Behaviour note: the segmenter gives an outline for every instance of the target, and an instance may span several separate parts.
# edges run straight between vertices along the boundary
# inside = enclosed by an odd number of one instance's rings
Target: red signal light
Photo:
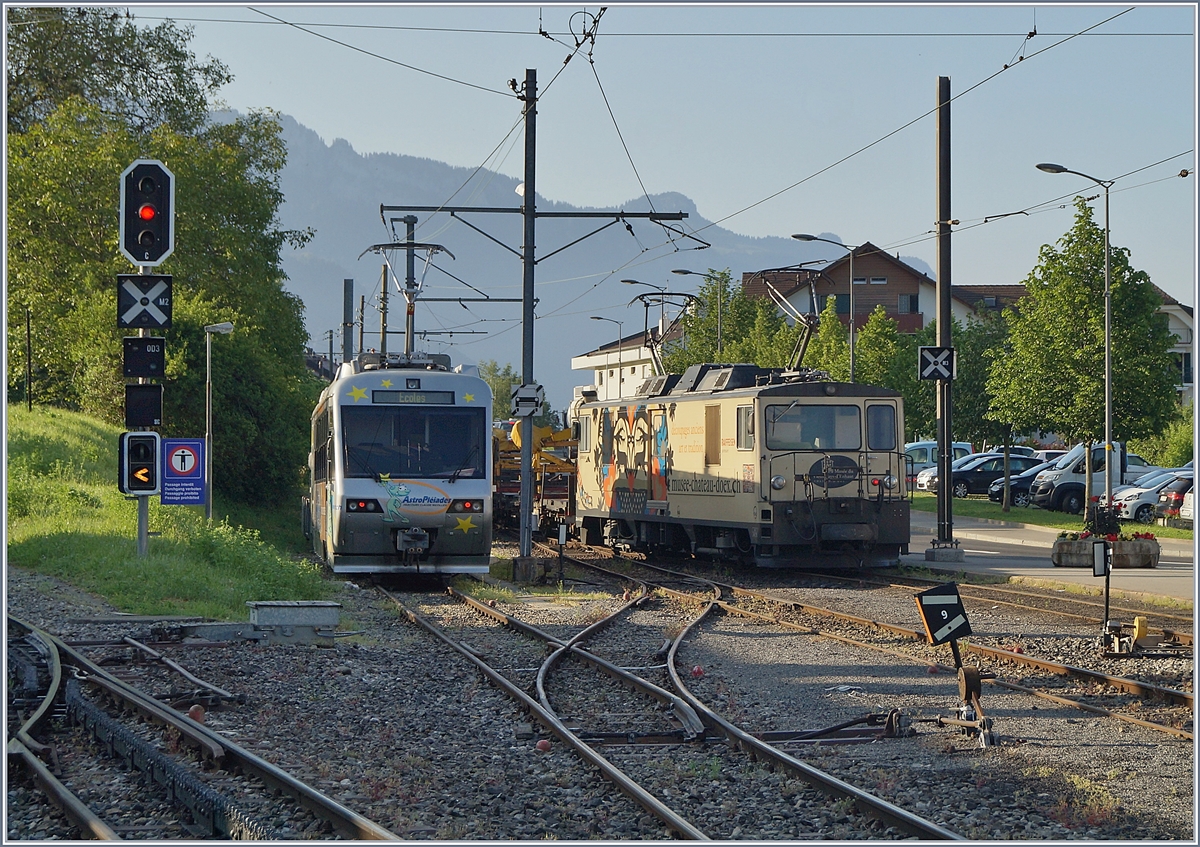
[[[144,204],[139,208],[138,213],[139,218],[144,221],[150,221],[157,217],[157,210],[152,204]]]

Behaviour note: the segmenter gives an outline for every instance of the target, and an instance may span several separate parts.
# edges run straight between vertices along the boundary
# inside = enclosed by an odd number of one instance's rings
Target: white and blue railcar
[[[450,357],[438,354],[363,354],[342,366],[320,398],[312,416],[312,442],[309,457],[310,491],[303,504],[304,530],[316,553],[334,573],[428,574],[487,573],[489,568],[492,537],[492,394],[486,382],[476,376],[450,370]]]

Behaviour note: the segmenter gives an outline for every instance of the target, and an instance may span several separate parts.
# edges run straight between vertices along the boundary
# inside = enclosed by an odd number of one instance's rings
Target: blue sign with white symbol
[[[162,443],[162,483],[160,501],[161,505],[205,505],[205,494],[204,439],[171,439],[163,438]]]

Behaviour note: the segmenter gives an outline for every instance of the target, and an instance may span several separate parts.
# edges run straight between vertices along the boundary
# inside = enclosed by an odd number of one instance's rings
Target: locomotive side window
[[[895,408],[890,405],[872,404],[867,406],[867,432],[868,448],[872,450],[889,451],[895,450],[897,445],[896,422]]]
[[[801,405],[794,403],[787,406],[775,405],[766,407],[766,445],[769,450],[853,451],[861,448],[860,409],[855,405]]]
[[[753,437],[753,406],[737,406],[737,440],[736,445],[738,450],[754,450]]]
[[[578,441],[578,450],[581,455],[591,450],[591,419],[587,417],[580,417],[578,422],[579,426]]]
[[[316,416],[313,422],[312,440],[313,450],[313,480],[324,480],[328,478],[329,411],[327,410]]]
[[[343,406],[342,411],[345,472],[346,477],[376,477],[381,474],[396,477],[425,478],[469,478],[485,476],[486,439],[490,434],[483,409],[443,407]]]
[[[721,426],[720,413],[721,409],[719,405],[707,405],[705,409],[705,465],[719,465],[721,461]]]

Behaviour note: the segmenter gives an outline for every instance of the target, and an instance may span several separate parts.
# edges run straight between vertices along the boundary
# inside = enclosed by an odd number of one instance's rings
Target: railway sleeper
[[[68,680],[65,696],[69,718],[97,740],[110,756],[121,759],[127,767],[141,772],[149,785],[157,785],[165,793],[167,800],[186,810],[192,819],[183,827],[198,837],[222,836],[234,840],[276,840],[278,834],[260,824],[226,798],[204,784],[186,769],[135,736],[124,726],[111,718],[84,696],[77,680]]]

